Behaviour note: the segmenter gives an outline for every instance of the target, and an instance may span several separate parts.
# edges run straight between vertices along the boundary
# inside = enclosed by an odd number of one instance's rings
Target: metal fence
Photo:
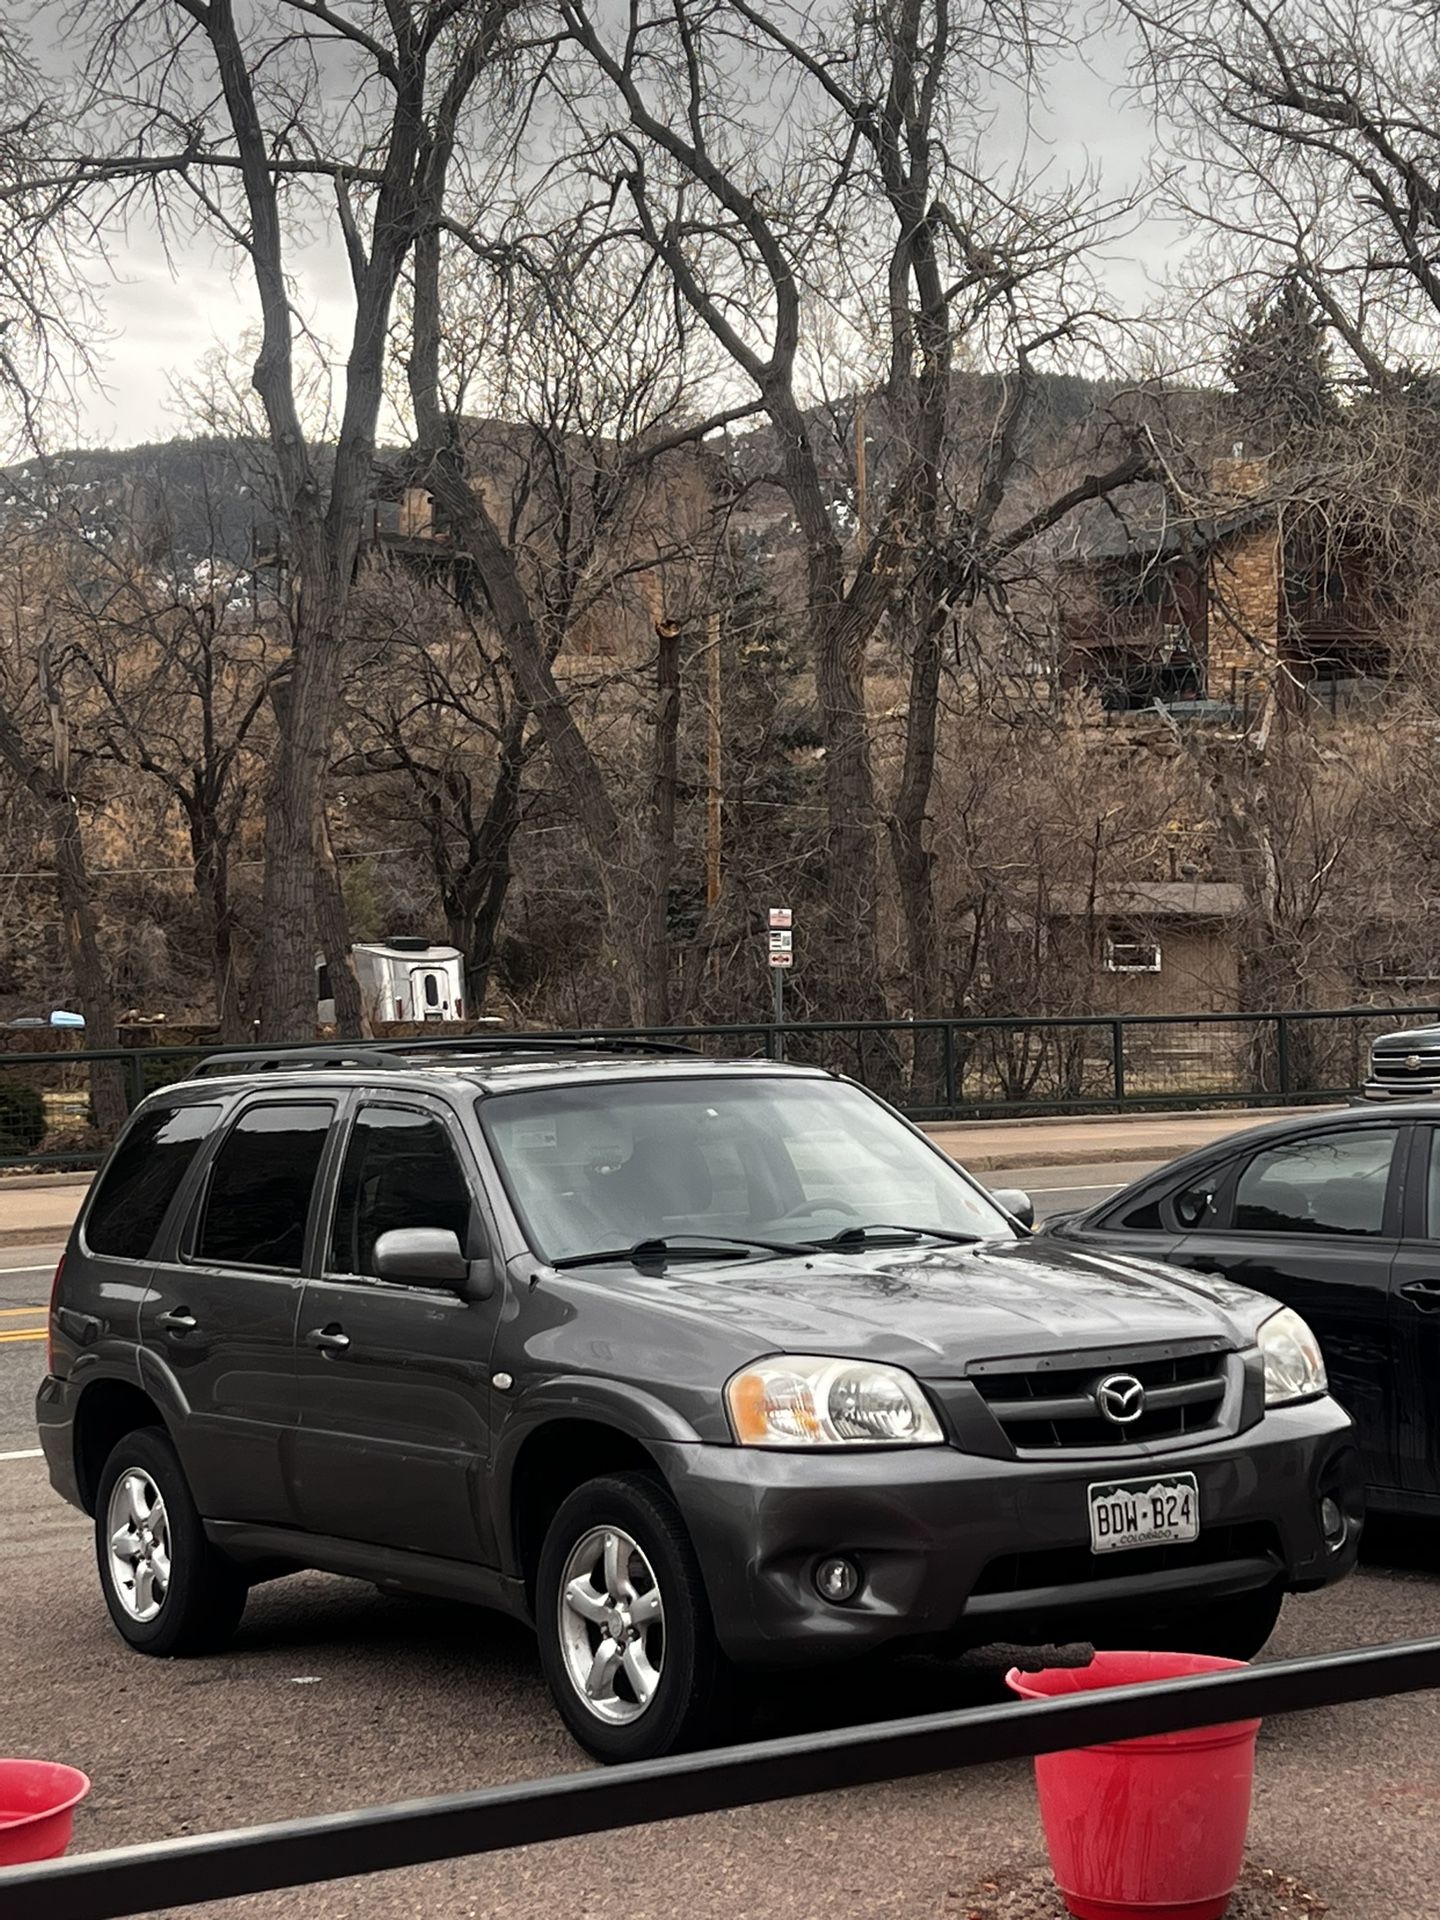
[[[437,1798],[84,1854],[48,1864],[0,1870],[0,1912],[27,1920],[109,1920],[654,1823],[677,1818],[1109,1742],[1440,1688],[1440,1639],[1425,1640],[1289,1661],[1161,1684],[1084,1693],[1047,1701],[988,1706],[787,1738]]]
[[[1345,1098],[1364,1082],[1371,1040],[1401,1025],[1440,1022],[1440,1006],[1242,1014],[965,1018],[880,1022],[755,1022],[702,1027],[592,1030],[567,1037],[676,1041],[717,1056],[756,1053],[838,1069],[869,1085],[918,1120],[1276,1104]],[[90,1051],[65,1045],[26,1051],[0,1049],[0,1168],[94,1166],[109,1142],[94,1122],[96,1078],[107,1075],[130,1108],[151,1089],[183,1077],[217,1044]],[[501,1036],[486,1028],[474,1037],[491,1048]],[[424,1039],[393,1044],[427,1046]]]

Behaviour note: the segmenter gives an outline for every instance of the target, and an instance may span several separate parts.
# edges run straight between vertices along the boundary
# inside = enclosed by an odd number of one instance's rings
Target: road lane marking
[[[39,1328],[32,1330],[12,1330],[0,1331],[0,1344],[6,1344],[28,1342],[37,1342],[47,1338],[48,1328]]]
[[[48,1308],[41,1306],[27,1306],[24,1307],[0,1308],[0,1317],[8,1318],[29,1315],[44,1314],[48,1312]]]
[[[43,1450],[38,1448],[5,1452],[0,1452],[0,1462],[6,1462],[43,1457]]]
[[[20,1274],[35,1272],[50,1272],[57,1263],[59,1250],[57,1247],[57,1261],[48,1260],[23,1266],[7,1267],[0,1267],[0,1276]]]

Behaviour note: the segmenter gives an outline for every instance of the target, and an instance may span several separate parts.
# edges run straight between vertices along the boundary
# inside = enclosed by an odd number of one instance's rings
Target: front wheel
[[[594,1757],[611,1762],[645,1759],[706,1744],[721,1736],[727,1722],[728,1668],[716,1640],[698,1562],[676,1505],[656,1479],[641,1473],[621,1473],[590,1481],[567,1498],[554,1517],[540,1555],[535,1607],[542,1662],[557,1707],[573,1735]]]
[[[187,1655],[217,1651],[228,1642],[243,1612],[249,1588],[244,1575],[209,1543],[174,1447],[162,1428],[145,1428],[126,1435],[112,1451],[101,1474],[95,1506],[96,1551],[102,1587],[113,1622],[131,1647],[154,1656]]]

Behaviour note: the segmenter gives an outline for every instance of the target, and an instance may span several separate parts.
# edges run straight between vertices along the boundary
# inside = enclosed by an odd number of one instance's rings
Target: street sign
[[[793,954],[789,951],[773,950],[768,956],[770,968],[790,968],[793,964]]]
[[[771,906],[768,911],[769,925],[771,929],[787,929],[792,927],[793,922],[792,909],[788,907],[781,907]]]
[[[792,952],[793,934],[788,930],[771,929],[769,936],[769,948],[771,953],[788,953]]]

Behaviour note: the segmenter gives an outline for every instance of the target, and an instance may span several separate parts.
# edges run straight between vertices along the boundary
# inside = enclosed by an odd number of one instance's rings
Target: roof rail
[[[363,1067],[369,1069],[394,1070],[395,1061],[380,1048],[368,1045],[339,1044],[310,1047],[233,1049],[207,1055],[194,1066],[187,1079],[211,1077],[217,1072],[260,1072],[321,1067]]]
[[[632,1040],[611,1034],[499,1033],[488,1031],[479,1035],[387,1040],[362,1043],[320,1043],[314,1046],[237,1048],[210,1054],[201,1059],[186,1077],[193,1079],[211,1077],[219,1073],[264,1072],[322,1068],[359,1068],[389,1072],[403,1070],[406,1058],[418,1054],[488,1055],[533,1052],[543,1053],[587,1050],[609,1052],[704,1057],[697,1048],[680,1043],[640,1038]]]
[[[477,1035],[387,1040],[372,1044],[390,1053],[447,1052],[509,1053],[530,1050],[542,1052],[585,1050],[608,1052],[704,1057],[700,1049],[682,1042],[578,1031],[566,1033],[543,1032],[497,1033],[492,1030]]]

